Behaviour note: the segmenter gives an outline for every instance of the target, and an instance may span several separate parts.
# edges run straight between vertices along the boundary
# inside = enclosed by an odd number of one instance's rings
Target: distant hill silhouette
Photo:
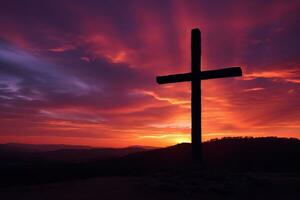
[[[38,145],[10,143],[6,144],[0,144],[0,162],[2,165],[13,164],[23,164],[23,162],[34,164],[33,163],[45,162],[49,163],[57,162],[68,163],[73,162],[77,163],[84,162],[100,160],[110,158],[115,158],[124,156],[133,153],[145,151],[150,149],[154,149],[154,147],[135,146],[123,148],[98,148],[86,146],[66,145]]]
[[[79,145],[75,145],[55,144],[31,144],[13,143],[7,143],[3,144],[0,144],[0,152],[6,151],[13,152],[45,152],[61,150],[70,149],[112,149],[110,150],[119,149],[143,149],[147,150],[154,149],[157,147],[147,146],[142,146],[138,145],[130,146],[123,148],[111,148],[99,147],[95,147]]]
[[[57,144],[31,144],[13,143],[6,143],[4,144],[0,144],[0,152],[6,151],[15,152],[43,152],[54,151],[64,149],[89,149],[93,148],[89,146],[73,145]]]
[[[193,164],[191,154],[191,144],[187,143],[180,144],[166,148],[147,150],[141,148],[105,149],[68,149],[46,152],[15,152],[11,153],[0,151],[0,173],[1,179],[0,186],[7,186],[11,185],[66,180],[99,176],[134,175],[145,175],[150,174],[156,171],[181,170],[188,170],[196,167],[202,170],[219,170],[242,172],[269,172],[300,173],[300,140],[291,138],[284,138],[268,137],[266,138],[226,138],[213,140],[203,143],[204,164],[201,166]]]

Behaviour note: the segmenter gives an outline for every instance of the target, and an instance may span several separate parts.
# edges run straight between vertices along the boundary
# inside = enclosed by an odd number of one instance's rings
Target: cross
[[[201,120],[201,80],[230,77],[242,76],[242,71],[240,67],[234,67],[215,70],[201,71],[201,31],[197,28],[191,30],[191,72],[187,73],[180,74],[176,74],[164,76],[158,76],[156,79],[158,84],[162,84],[191,81],[191,130],[192,152],[194,160],[202,161],[202,143]]]

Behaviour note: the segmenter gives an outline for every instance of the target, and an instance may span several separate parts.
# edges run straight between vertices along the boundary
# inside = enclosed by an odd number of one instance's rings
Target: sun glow
[[[189,134],[182,134],[184,135],[179,135],[175,137],[174,136],[173,142],[174,144],[183,143],[190,143],[191,142]]]

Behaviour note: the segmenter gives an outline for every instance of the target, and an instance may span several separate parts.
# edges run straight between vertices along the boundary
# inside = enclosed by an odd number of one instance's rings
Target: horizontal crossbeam
[[[240,67],[234,67],[230,68],[227,68],[215,70],[202,71],[202,72],[195,74],[190,73],[176,74],[164,76],[158,76],[156,79],[157,83],[162,84],[191,81],[193,77],[198,78],[201,80],[213,79],[218,78],[222,78],[231,77],[242,76],[242,71]]]
[[[242,76],[242,71],[240,67],[230,67],[232,68],[227,68],[215,70],[210,70],[201,72],[201,73],[200,77],[202,81],[203,80],[219,78],[233,77]]]
[[[192,75],[192,73],[184,73],[182,74],[176,74],[164,76],[158,76],[156,79],[157,83],[160,84],[173,83],[178,82],[182,82],[191,81]]]

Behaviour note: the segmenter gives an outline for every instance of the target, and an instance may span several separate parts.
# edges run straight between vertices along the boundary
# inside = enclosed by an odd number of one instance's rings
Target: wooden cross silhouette
[[[192,149],[193,157],[197,160],[202,160],[202,155],[201,120],[201,80],[230,77],[242,76],[242,71],[240,67],[225,68],[217,70],[201,71],[201,33],[199,29],[192,29],[191,36],[191,72],[187,73],[180,74],[176,74],[164,76],[157,76],[157,83],[162,84],[170,83],[191,81],[191,133]]]

